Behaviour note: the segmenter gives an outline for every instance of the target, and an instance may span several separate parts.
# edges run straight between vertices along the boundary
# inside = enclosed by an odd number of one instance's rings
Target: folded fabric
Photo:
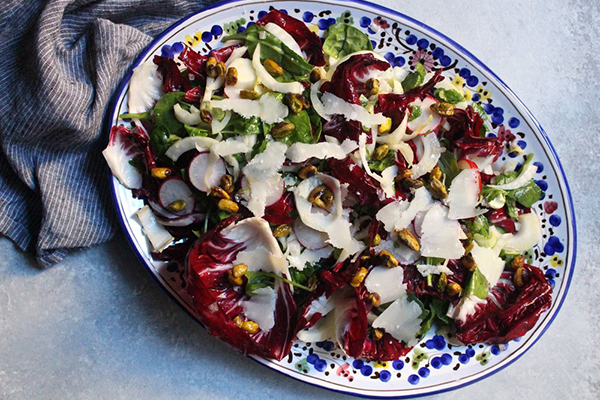
[[[10,238],[22,249],[36,254],[40,267],[46,267],[58,262],[72,249],[90,246],[110,239],[117,227],[109,187],[109,174],[100,152],[107,143],[107,135],[101,128],[107,105],[116,87],[136,55],[158,34],[181,17],[207,6],[214,1],[150,0],[75,1],[71,0],[4,0],[0,23],[0,143],[2,153],[0,157],[0,232]]]

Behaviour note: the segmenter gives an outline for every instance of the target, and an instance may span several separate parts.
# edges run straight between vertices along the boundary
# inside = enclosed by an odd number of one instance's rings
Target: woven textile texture
[[[35,254],[41,267],[46,267],[58,262],[72,249],[94,245],[109,240],[117,228],[109,190],[109,173],[100,153],[108,140],[101,130],[104,115],[112,94],[127,68],[141,50],[158,34],[180,18],[213,3],[213,1],[153,0],[72,1],[66,0],[37,1],[33,0],[5,0],[0,11],[0,140],[0,232],[10,238],[22,249]]]

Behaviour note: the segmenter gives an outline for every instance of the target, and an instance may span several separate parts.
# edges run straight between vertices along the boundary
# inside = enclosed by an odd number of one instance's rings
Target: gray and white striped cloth
[[[128,66],[152,38],[178,19],[213,2],[209,0],[186,1],[182,0],[4,0],[0,12],[0,140],[2,153],[0,157],[0,232],[10,238],[22,249],[35,253],[40,266],[46,267],[58,262],[72,249],[89,246],[109,240],[117,228],[109,191],[108,170],[100,153],[108,140],[100,129],[107,104],[113,92]]]

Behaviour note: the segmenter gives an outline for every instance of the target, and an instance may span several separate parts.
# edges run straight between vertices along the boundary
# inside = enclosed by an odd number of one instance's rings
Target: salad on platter
[[[158,55],[136,67],[129,82],[127,112],[112,129],[104,156],[115,178],[146,204],[136,214],[156,259],[184,264],[186,288],[199,318],[210,333],[242,352],[280,360],[289,354],[293,341],[317,342],[331,340],[349,356],[365,360],[395,360],[407,354],[426,332],[434,328],[455,343],[504,343],[523,336],[550,306],[552,289],[539,268],[529,264],[528,251],[541,240],[540,220],[531,207],[543,196],[533,177],[537,169],[508,130],[493,132],[481,107],[465,99],[463,89],[437,71],[427,72],[419,62],[413,68],[393,66],[373,49],[370,39],[359,29],[341,22],[331,25],[322,40],[303,22],[274,9],[246,29],[223,38],[223,46],[201,55],[188,45],[171,58]],[[510,152],[519,156],[502,163],[500,156]]]

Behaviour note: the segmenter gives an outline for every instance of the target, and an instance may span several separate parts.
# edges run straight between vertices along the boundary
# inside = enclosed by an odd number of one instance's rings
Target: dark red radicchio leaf
[[[368,300],[369,293],[363,285],[351,290],[345,289],[344,298],[341,303],[343,308],[341,316],[337,318],[336,325],[337,338],[347,354],[355,358],[360,358],[369,361],[385,361],[396,360],[406,354],[412,349],[385,332],[381,340],[376,341],[371,338],[369,334],[369,327],[367,316],[370,311],[372,306]]]
[[[435,84],[445,79],[441,75],[442,70],[438,70],[430,80],[423,85],[409,90],[403,94],[395,94],[391,93],[381,94],[378,97],[378,102],[375,106],[375,111],[384,115],[392,119],[392,130],[396,128],[401,122],[404,117],[406,110],[410,103],[411,103],[418,99],[422,99],[429,94]]]
[[[178,91],[185,92],[191,88],[191,84],[187,78],[180,72],[179,68],[173,59],[156,55],[152,61],[157,65],[163,81],[163,88],[166,93]]]
[[[516,230],[515,222],[508,216],[505,206],[503,208],[488,212],[486,215],[492,224],[502,228],[509,233],[514,233]]]
[[[346,138],[358,142],[361,134],[364,133],[367,135],[367,143],[372,143],[372,138],[371,131],[363,132],[362,125],[359,121],[351,120],[346,120],[343,115],[335,114],[323,126],[323,134],[334,137],[342,143]]]
[[[526,264],[524,267],[529,279],[522,288],[516,288],[512,283],[513,271],[505,271],[499,282],[490,292],[487,299],[475,307],[475,313],[467,316],[464,322],[456,320],[454,327],[458,339],[465,344],[470,344],[486,342],[491,343],[506,343],[524,335],[535,325],[542,313],[550,307],[552,288],[539,268]]]
[[[454,115],[446,118],[450,128],[444,133],[444,137],[450,141],[453,149],[457,149],[460,154],[460,158],[470,155],[484,157],[494,155],[494,160],[496,160],[502,152],[504,144],[509,141],[515,138],[510,132],[505,133],[498,137],[482,137],[481,134],[484,123],[482,118],[470,105],[466,110],[459,109],[455,109]]]
[[[379,186],[372,178],[366,174],[365,170],[357,165],[350,157],[341,160],[337,160],[332,158],[328,160],[332,175],[343,184],[348,184],[348,191],[355,196],[361,205],[373,204],[374,205],[378,203],[380,198],[378,196]]]
[[[411,347],[407,347],[388,333],[384,332],[383,336],[380,340],[374,341],[371,336],[367,334],[363,347],[361,358],[370,361],[389,361],[396,360],[405,355],[413,348]],[[357,302],[364,305],[360,309],[364,309],[365,313],[368,314],[372,308],[368,299],[369,293],[363,284],[356,289]]]
[[[292,192],[286,192],[277,202],[265,208],[265,213],[263,219],[273,224],[291,224],[293,220],[290,215],[294,208],[294,197]]]
[[[325,92],[329,92],[350,103],[360,105],[360,95],[366,93],[365,84],[371,71],[375,70],[384,71],[390,68],[390,64],[387,62],[374,57],[371,53],[354,55],[337,67],[332,77],[331,81],[325,82],[321,87],[321,91]]]
[[[232,320],[243,311],[242,300],[247,298],[244,292],[244,286],[234,286],[228,283],[226,266],[234,261],[238,253],[246,248],[245,243],[237,243],[229,239],[223,234],[223,230],[238,220],[239,216],[233,216],[222,221],[212,230],[198,239],[192,246],[187,257],[185,277],[186,281],[186,288],[192,299],[200,320],[210,333],[244,354],[252,354],[280,360],[289,353],[295,333],[294,329],[297,316],[297,309],[289,285],[278,281],[274,282],[277,295],[274,326],[267,333],[261,330],[253,334],[248,333],[235,325]]]
[[[146,167],[146,173],[156,166],[156,162],[155,157],[150,148],[149,141],[147,134],[136,129],[132,131],[121,125],[115,125],[110,130],[108,147],[117,146],[122,153],[130,160],[137,165]]]
[[[299,46],[302,51],[306,54],[308,62],[316,66],[321,66],[325,65],[325,60],[321,40],[314,32],[310,31],[306,25],[301,21],[278,10],[272,10],[255,23],[262,27],[269,23],[273,23],[279,26],[292,36]]]
[[[335,265],[333,269],[320,271],[318,285],[299,309],[299,317],[297,325],[296,332],[311,327],[322,317],[323,305],[324,305],[323,298],[328,299],[338,290],[348,283],[358,268],[358,264],[353,264],[341,262]]]
[[[414,265],[403,266],[404,270],[404,278],[403,282],[407,285],[407,290],[418,297],[423,296],[433,296],[444,299],[449,298],[457,299],[457,295],[453,296],[449,296],[446,292],[441,293],[435,288],[440,275],[433,275],[433,279],[431,287],[427,284],[427,280],[417,269]],[[466,276],[464,270],[462,269],[458,260],[449,260],[447,267],[454,273],[448,276],[449,283],[450,282],[458,283],[461,287],[466,287]]]

